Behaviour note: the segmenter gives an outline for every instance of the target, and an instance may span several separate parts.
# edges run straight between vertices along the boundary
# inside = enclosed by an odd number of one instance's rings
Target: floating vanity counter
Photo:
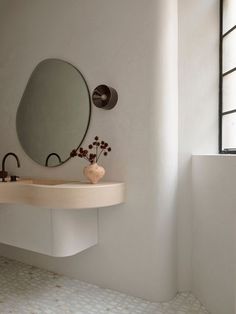
[[[0,183],[0,203],[10,203],[25,204],[47,208],[73,209],[96,208],[110,206],[122,203],[124,200],[124,184],[122,183],[109,182],[94,184],[75,182],[69,182],[61,180],[31,179],[25,179],[15,182]]]
[[[44,254],[57,257],[61,257],[73,255],[96,244],[98,239],[98,208],[116,205],[124,202],[124,183],[107,182],[99,183],[95,185],[91,184],[58,180],[30,179],[25,179],[15,182],[0,183],[0,242]]]

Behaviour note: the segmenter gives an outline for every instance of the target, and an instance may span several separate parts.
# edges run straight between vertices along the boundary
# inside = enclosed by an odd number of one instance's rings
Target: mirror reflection
[[[54,59],[46,59],[38,64],[32,74],[29,80],[19,105],[16,120],[16,127],[19,140],[24,150],[30,158],[41,165],[50,167],[61,165],[69,159],[71,150],[76,147],[79,148],[83,141],[87,132],[90,120],[91,110],[90,96],[87,84],[80,71],[70,64],[62,60]]]

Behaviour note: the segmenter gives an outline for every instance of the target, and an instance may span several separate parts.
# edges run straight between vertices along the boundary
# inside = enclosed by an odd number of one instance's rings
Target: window
[[[219,153],[232,153],[236,154],[236,0],[220,0],[220,58],[219,62],[220,68],[219,97]]]

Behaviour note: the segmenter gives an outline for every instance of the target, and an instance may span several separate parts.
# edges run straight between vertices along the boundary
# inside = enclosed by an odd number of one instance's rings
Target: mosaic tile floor
[[[184,293],[179,293],[170,303],[153,303],[149,302],[117,292],[105,289],[73,279],[63,276],[15,261],[0,257],[0,314],[65,314],[69,313],[78,314],[206,314],[208,313],[196,298],[192,294]]]

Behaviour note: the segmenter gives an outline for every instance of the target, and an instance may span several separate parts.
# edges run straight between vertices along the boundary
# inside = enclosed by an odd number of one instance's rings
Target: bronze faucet
[[[60,156],[56,153],[50,153],[47,157],[46,159],[45,166],[48,166],[48,163],[51,156],[56,156],[58,158],[59,164],[62,162]]]
[[[2,182],[6,182],[5,179],[6,178],[8,173],[5,170],[5,166],[6,158],[7,160],[8,156],[12,156],[16,158],[14,159],[16,159],[18,168],[20,167],[20,162],[18,156],[14,153],[10,152],[8,153],[3,157],[2,164],[2,170],[0,174],[1,178],[2,178]]]

